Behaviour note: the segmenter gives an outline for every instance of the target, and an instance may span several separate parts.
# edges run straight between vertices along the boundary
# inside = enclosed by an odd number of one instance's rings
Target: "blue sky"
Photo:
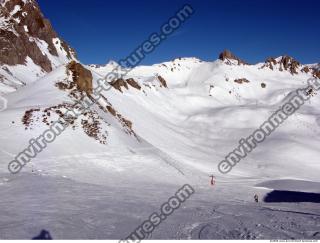
[[[158,32],[162,24],[175,14],[177,10],[187,3],[191,5],[196,12],[178,30],[143,60],[141,64],[152,64],[170,60],[179,57],[189,57],[194,56],[204,60],[215,60],[220,52],[224,49],[229,49],[236,55],[250,63],[254,63],[265,60],[268,56],[278,56],[284,54],[291,55],[303,63],[311,63],[320,62],[320,35],[319,31],[320,21],[319,7],[320,1],[314,0],[295,1],[291,0],[218,0],[192,0],[188,1],[176,0],[165,0],[153,1],[147,0],[125,1],[85,0],[37,0],[44,14],[50,21],[60,36],[76,49],[79,59],[84,63],[104,64],[111,59],[116,61],[127,56],[153,32]]]

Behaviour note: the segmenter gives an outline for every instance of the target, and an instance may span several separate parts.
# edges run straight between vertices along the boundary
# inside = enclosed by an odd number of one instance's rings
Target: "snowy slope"
[[[118,239],[126,237],[142,223],[185,184],[190,184],[197,192],[146,237],[151,239],[320,239],[320,201],[319,180],[320,132],[320,94],[316,94],[288,119],[271,135],[227,174],[218,172],[218,163],[237,147],[240,139],[250,135],[299,88],[304,88],[311,77],[320,79],[320,64],[301,64],[290,56],[279,56],[254,65],[248,64],[227,50],[221,53],[218,60],[204,61],[194,57],[177,58],[163,63],[126,69],[122,68],[113,60],[104,65],[82,65],[78,63],[75,51],[62,40],[42,13],[35,0],[0,0],[0,195],[0,239],[31,239],[43,229],[49,231],[53,239]],[[39,153],[16,174],[11,174],[8,169],[8,163],[31,144],[30,139],[37,139],[56,121],[62,117],[68,120],[68,127]],[[99,100],[86,111],[79,105],[79,101],[92,98],[91,89],[99,86],[99,81],[112,71],[125,76],[115,81],[111,88],[102,92]],[[77,119],[64,115],[69,110],[76,110],[80,115]],[[215,179],[215,184],[211,185],[211,174]],[[258,197],[259,203],[254,202],[255,193]]]
[[[106,145],[87,135],[80,122],[90,118],[82,116],[17,175],[10,175],[6,167],[16,154],[26,147],[29,139],[39,135],[48,126],[41,121],[44,109],[64,103],[73,104],[74,100],[68,92],[57,88],[56,83],[70,78],[64,65],[34,82],[14,92],[4,96],[8,101],[8,108],[0,113],[0,162],[1,183],[0,191],[9,196],[5,204],[20,209],[13,214],[21,231],[14,233],[12,227],[0,228],[0,232],[4,238],[31,238],[40,227],[49,229],[56,238],[119,238],[127,235],[164,202],[183,184],[188,183],[196,188],[197,194],[154,232],[149,238],[163,239],[174,238],[229,239],[312,238],[319,239],[319,206],[314,203],[287,204],[275,203],[253,204],[253,196],[256,192],[262,198],[273,189],[307,191],[310,183],[288,183],[288,180],[309,181],[315,188],[319,181],[320,166],[318,162],[320,125],[319,112],[320,97],[316,95],[291,117],[263,143],[243,160],[228,175],[222,175],[217,169],[218,163],[237,146],[240,138],[248,136],[257,128],[282,104],[289,93],[306,85],[312,74],[299,71],[297,75],[275,69],[263,68],[263,63],[252,65],[235,65],[219,60],[207,62],[194,58],[183,58],[151,66],[140,66],[131,70],[123,79],[132,78],[141,86],[140,90],[129,85],[127,89],[121,86],[121,92],[114,88],[102,93],[118,113],[132,122],[132,128],[137,137],[128,134],[119,120],[96,105],[90,109],[98,116],[102,131],[107,134]],[[112,62],[104,66],[87,66],[93,73],[94,83],[117,65]],[[34,121],[27,130],[21,120],[28,109],[41,109],[33,113]],[[39,208],[30,227],[24,227],[22,223],[35,209]],[[1,222],[11,221],[10,217],[3,212],[11,207],[7,206],[0,211],[5,216]],[[211,188],[209,177],[212,173],[216,178],[216,186]],[[161,85],[158,75],[164,78],[168,87]],[[240,83],[234,81],[246,78],[249,82]],[[51,122],[58,118],[53,114],[48,118]],[[19,202],[28,202],[24,209]],[[38,183],[43,184],[44,188],[38,188]],[[61,207],[64,213],[57,213]],[[288,223],[283,218],[289,218]]]
[[[215,164],[231,151],[241,137],[247,136],[265,120],[282,104],[286,95],[298,88],[304,87],[310,75],[301,72],[297,75],[292,75],[288,72],[282,72],[274,70],[260,69],[261,65],[227,65],[220,61],[198,63],[195,59],[192,64],[190,60],[185,66],[178,62],[182,66],[181,71],[164,70],[162,65],[147,67],[138,67],[128,74],[139,77],[144,73],[157,73],[164,77],[167,81],[169,89],[150,93],[146,96],[125,94],[128,101],[123,108],[124,96],[110,97],[111,100],[125,116],[132,120],[138,134],[153,144],[170,153],[170,155],[206,173],[217,173]],[[286,176],[317,179],[319,168],[315,155],[317,153],[314,148],[318,139],[316,135],[319,130],[319,118],[315,109],[319,104],[319,98],[316,96],[297,113],[260,147],[232,172],[240,176],[281,176],[284,169]],[[312,155],[307,164],[303,155],[298,157],[292,152],[297,150],[306,155]],[[276,144],[284,149],[280,156],[271,152]],[[249,83],[238,84],[233,81],[239,78],[249,79]],[[266,88],[261,88],[261,83],[266,83]],[[293,161],[287,169],[288,160]],[[183,70],[191,68],[189,74]],[[301,168],[306,169],[305,173],[301,173]],[[178,74],[182,74],[180,80]],[[280,158],[286,157],[285,161]],[[128,108],[129,103],[132,109]]]

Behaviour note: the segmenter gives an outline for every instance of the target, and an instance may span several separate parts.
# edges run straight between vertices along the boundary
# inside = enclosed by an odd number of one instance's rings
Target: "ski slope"
[[[320,239],[320,209],[318,203],[309,202],[263,203],[264,196],[275,190],[319,193],[319,144],[320,121],[319,112],[320,98],[317,94],[243,160],[227,175],[221,174],[217,168],[218,163],[236,147],[240,138],[248,136],[266,120],[284,101],[287,95],[299,88],[305,87],[311,75],[303,72],[293,75],[289,72],[262,68],[263,63],[252,65],[230,65],[220,60],[207,62],[194,58],[182,58],[151,66],[139,66],[127,73],[125,78],[132,78],[140,84],[141,90],[130,87],[121,91],[111,89],[102,93],[118,113],[132,122],[132,128],[137,136],[128,135],[115,117],[102,111],[96,105],[90,108],[99,115],[103,130],[107,135],[106,144],[102,144],[85,133],[79,120],[67,129],[17,175],[9,174],[7,167],[9,162],[28,145],[29,139],[40,135],[47,127],[41,120],[41,112],[35,114],[39,119],[27,131],[21,121],[26,109],[43,109],[63,103],[74,102],[65,91],[59,90],[54,84],[67,78],[65,64],[58,67],[52,72],[11,93],[3,96],[8,102],[8,108],[0,113],[0,190],[2,197],[0,211],[0,239],[31,239],[43,229],[48,230],[54,239],[119,239],[129,234],[184,184],[188,183],[195,188],[196,194],[149,235],[149,239]],[[93,72],[94,84],[117,64],[112,62],[105,66],[86,66]],[[160,75],[166,80],[168,88],[162,87],[156,75]],[[216,183],[213,188],[210,184],[210,175],[215,175]],[[244,78],[250,82],[240,84],[234,81]],[[260,199],[258,204],[253,201],[254,194],[258,194]],[[51,116],[52,121],[58,117]]]

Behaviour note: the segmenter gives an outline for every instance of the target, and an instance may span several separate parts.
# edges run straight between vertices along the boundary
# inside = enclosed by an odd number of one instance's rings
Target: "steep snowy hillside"
[[[206,173],[217,173],[216,163],[229,153],[241,137],[248,136],[284,102],[288,94],[307,85],[307,80],[314,75],[300,71],[306,66],[302,65],[297,66],[297,73],[293,73],[288,70],[274,70],[265,67],[265,64],[250,65],[244,64],[234,64],[219,60],[212,62],[205,62],[192,58],[187,58],[148,67],[137,67],[128,73],[128,77],[148,79],[148,75],[159,75],[167,81],[168,89],[160,90],[152,89],[151,93],[144,96],[127,94],[111,97],[110,99],[117,109],[132,121],[137,134],[152,144],[166,152],[172,157],[183,163],[190,165]],[[291,151],[299,150],[307,155],[315,153],[314,148],[297,145],[297,139],[304,139],[308,140],[299,143],[307,144],[310,136],[318,140],[314,133],[318,130],[319,119],[315,110],[320,101],[316,96],[293,116],[297,119],[290,118],[287,123],[252,155],[237,167],[233,173],[243,176],[281,176],[288,160],[294,161],[290,168],[286,169],[286,176],[306,176],[302,179],[316,179],[319,168],[314,157],[308,164],[308,173],[301,175],[301,167],[305,167],[305,161],[303,156],[297,158]],[[275,159],[278,155],[272,153],[273,144],[288,147],[283,153],[289,157],[285,160]],[[297,131],[296,126],[302,129]],[[315,144],[314,139],[311,144]]]
[[[38,79],[59,66],[66,63],[75,58],[76,54],[63,40],[61,40],[53,29],[49,21],[45,19],[40,10],[38,5],[35,0],[0,0],[0,32],[1,36],[0,41],[0,94],[14,91],[19,87],[25,85]]]
[[[217,61],[207,62],[194,58],[181,58],[151,66],[140,66],[122,73],[116,62],[110,62],[104,66],[93,65],[85,66],[75,62],[62,65],[38,80],[4,96],[8,104],[7,109],[1,112],[0,128],[1,134],[1,190],[11,195],[8,190],[21,191],[22,186],[29,183],[31,190],[17,194],[13,204],[15,208],[22,208],[18,202],[29,202],[25,211],[17,212],[13,218],[23,221],[35,207],[40,208],[30,229],[21,227],[22,232],[12,233],[12,228],[0,229],[5,238],[31,237],[41,226],[51,230],[59,238],[77,238],[79,231],[70,228],[75,222],[67,211],[64,216],[57,216],[53,210],[46,219],[40,215],[49,211],[43,204],[55,206],[46,198],[55,197],[54,184],[59,183],[58,190],[74,191],[69,195],[62,192],[64,200],[75,202],[75,211],[80,210],[89,215],[79,219],[85,227],[82,238],[124,238],[160,201],[144,195],[149,192],[164,200],[173,187],[188,183],[197,190],[198,196],[191,200],[189,208],[178,214],[180,219],[189,218],[188,224],[174,218],[149,237],[156,238],[261,238],[311,238],[320,237],[316,230],[320,218],[314,216],[318,209],[311,203],[277,205],[271,208],[266,204],[252,205],[253,195],[258,194],[260,198],[267,197],[273,189],[319,193],[316,186],[319,179],[320,166],[318,162],[320,122],[318,109],[320,100],[316,94],[288,119],[270,136],[225,176],[218,171],[218,163],[236,147],[240,139],[248,136],[264,122],[296,89],[306,87],[308,79],[317,77],[318,71],[315,65],[301,65],[293,59],[285,56],[267,60],[264,64],[249,65],[229,52],[223,52]],[[15,175],[8,173],[8,164],[20,152],[29,146],[30,139],[36,139],[60,118],[64,118],[67,128],[51,142]],[[126,73],[122,78],[113,80],[109,89],[102,91],[99,100],[87,110],[78,103],[94,97],[93,91],[105,75],[116,68],[121,74]],[[105,211],[99,216],[92,216],[89,209],[83,209],[88,199],[80,197],[74,201],[73,193],[78,194],[78,190],[91,190],[90,198],[108,198],[106,204],[111,211]],[[286,215],[298,228],[303,226],[298,222],[308,221],[310,225],[298,232],[280,219]],[[28,199],[28,192],[37,200],[38,182],[46,185],[44,197],[37,201]],[[212,211],[210,201],[214,203],[220,227],[210,215]],[[80,115],[75,118],[64,113],[72,108]],[[216,177],[216,185],[213,189],[209,183],[209,175]],[[57,220],[64,217],[66,230],[61,229]],[[101,211],[99,202],[91,202],[93,209]],[[95,233],[91,230],[87,217],[94,221]],[[301,211],[301,216],[295,217],[291,211]],[[229,214],[220,210],[226,210],[225,205],[230,205]],[[273,220],[278,220],[280,226],[274,226]],[[142,210],[138,202],[150,210]],[[202,213],[194,213],[200,205]],[[136,199],[127,201],[129,196]],[[11,221],[5,217],[4,222]],[[294,180],[290,184],[287,179]]]
[[[320,139],[319,92],[314,89],[307,90],[308,100],[250,153],[235,165],[229,173],[220,173],[218,164],[238,146],[240,140],[249,136],[301,88],[305,88],[311,78],[320,83],[319,64],[305,65],[287,55],[268,59],[264,62],[251,65],[229,51],[223,51],[215,61],[203,61],[195,57],[181,58],[150,66],[139,66],[132,69],[124,69],[112,60],[105,65],[83,65],[76,60],[75,53],[54,31],[34,0],[0,0],[0,133],[0,195],[0,239],[31,239],[44,228],[56,239],[124,239],[185,184],[189,184],[197,191],[186,203],[145,237],[155,239],[320,239],[319,174]],[[104,77],[113,70],[120,75],[110,83],[104,83]],[[97,95],[95,91],[102,83],[104,88]],[[12,161],[24,162],[19,168]]]

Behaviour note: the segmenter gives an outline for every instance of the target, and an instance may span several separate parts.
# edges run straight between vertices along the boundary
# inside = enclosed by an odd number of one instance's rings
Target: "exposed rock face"
[[[289,70],[291,74],[296,74],[298,73],[297,70],[300,65],[300,63],[291,57],[287,56],[283,56],[280,62],[284,68],[285,70]]]
[[[130,88],[131,87],[144,92],[145,94],[145,89],[144,91],[143,87],[144,86],[147,87],[150,89],[159,85],[159,87],[169,88],[167,86],[166,80],[162,77],[160,75],[156,75],[154,80],[151,81],[154,83],[147,82],[141,84],[143,85],[142,87],[137,81],[132,78],[128,78],[128,79],[121,78],[113,80],[110,84],[113,88],[117,89],[119,92],[123,93],[124,90],[129,90]]]
[[[318,78],[320,79],[320,62],[319,64],[311,65],[308,67],[313,76],[313,77]]]
[[[309,67],[306,66],[300,70],[305,73],[309,73],[310,71]]]
[[[93,77],[91,71],[90,71],[82,66],[81,64],[74,61],[72,61],[68,64],[67,68],[72,72],[72,75],[74,83],[76,83],[78,90],[85,92],[88,94],[92,94],[93,88],[92,83]]]
[[[141,89],[141,86],[132,78],[128,78],[130,79],[126,79],[127,83],[131,86],[139,90]]]
[[[167,88],[167,84],[165,79],[161,76],[159,74],[158,78],[162,86],[165,86],[163,87]]]
[[[126,87],[124,88],[128,89],[128,85],[124,79],[120,78],[121,79],[118,79],[112,82],[111,84],[113,87],[121,92],[122,92],[121,87]]]
[[[126,79],[121,78],[119,79],[114,80],[111,84],[113,87],[121,92],[122,92],[121,86],[122,87],[123,87],[127,89],[128,91],[129,87],[128,85],[129,85],[134,88],[140,90],[141,90],[141,86],[132,78]]]
[[[27,56],[31,58],[35,64],[41,67],[44,71],[48,72],[53,69],[52,63],[46,54],[43,53],[38,44],[42,41],[47,44],[47,52],[54,57],[58,57],[62,50],[68,60],[75,58],[75,53],[65,42],[58,38],[49,21],[50,20],[45,19],[40,10],[38,5],[35,0],[12,0],[8,1],[0,0],[0,17],[2,18],[0,24],[0,64],[14,65],[19,64],[25,64]],[[56,50],[58,46],[60,50]]]
[[[248,79],[244,78],[239,78],[241,79],[236,79],[233,81],[240,84],[245,83],[249,83],[250,81]]]
[[[238,66],[239,65],[242,64],[249,64],[247,63],[234,55],[234,54],[230,52],[232,51],[226,50],[223,51],[223,52],[219,54],[219,59],[223,61],[227,61],[227,64],[231,64],[232,59],[233,60],[237,61]]]
[[[113,107],[109,105],[107,107],[108,112],[112,114],[114,116],[118,115],[117,114],[117,113]]]
[[[272,71],[274,69],[273,66],[277,65],[277,62],[275,58],[271,57],[267,59],[266,58],[265,65],[265,66],[270,68]]]
[[[299,69],[300,71],[301,65],[298,61],[291,57],[286,55],[276,59],[272,57],[268,58],[265,62],[265,63],[262,67],[262,68],[267,67],[271,69],[272,70],[274,70],[275,67],[278,67],[279,71],[289,71],[292,75],[297,74]],[[305,70],[303,70],[301,71],[307,72],[306,68]]]

